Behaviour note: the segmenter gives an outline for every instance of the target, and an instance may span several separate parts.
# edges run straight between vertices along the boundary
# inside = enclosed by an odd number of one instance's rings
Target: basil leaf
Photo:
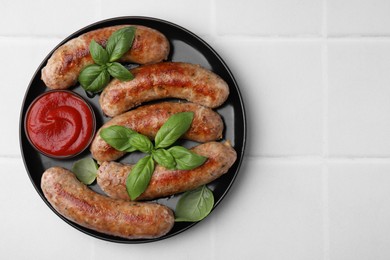
[[[184,193],[179,200],[176,206],[175,213],[175,222],[192,222],[199,221],[206,217],[211,211],[214,205],[214,197],[212,191],[204,185],[194,190],[190,191]]]
[[[109,57],[107,51],[100,45],[94,40],[93,39],[90,43],[89,48],[92,58],[96,64],[103,65],[107,63],[109,59]]]
[[[81,182],[87,185],[93,183],[96,178],[97,174],[98,166],[95,161],[91,158],[85,158],[78,161],[73,164],[72,171]]]
[[[133,147],[138,150],[145,153],[151,153],[152,149],[153,149],[153,145],[149,138],[141,134],[137,134],[139,133],[132,135],[129,141],[129,142],[132,146]]]
[[[93,64],[84,68],[81,72],[78,78],[79,81],[83,88],[87,91],[89,91],[95,93],[99,92],[104,89],[104,88],[108,83],[110,79],[110,76],[105,66],[101,66],[94,64]]]
[[[156,134],[155,139],[155,148],[165,148],[171,145],[185,133],[190,127],[193,119],[194,113],[192,112],[182,112],[173,115],[166,121]]]
[[[178,146],[174,146],[168,150],[174,158],[176,163],[176,168],[182,170],[191,170],[203,164],[207,159],[207,157],[202,156],[195,153],[189,150],[184,147]]]
[[[134,79],[134,77],[128,69],[119,63],[118,62],[108,63],[108,71],[111,76],[118,79],[122,81],[128,81]]]
[[[78,77],[78,80],[83,87],[86,87],[90,85],[99,75],[102,71],[102,69],[99,65],[93,64],[92,65],[86,66],[80,73]]]
[[[132,152],[136,150],[136,148],[131,145],[129,141],[132,136],[137,134],[136,132],[131,129],[127,128],[123,126],[114,125],[103,129],[100,132],[100,137],[105,141],[111,146],[117,150],[121,151]]]
[[[171,154],[171,153],[164,149],[156,149],[158,150],[153,150],[152,155],[153,159],[160,165],[168,169],[175,169],[176,164],[175,160]]]
[[[152,175],[154,171],[154,161],[150,155],[139,160],[132,169],[126,180],[126,187],[129,197],[134,200],[145,191],[150,181]]]
[[[109,62],[112,62],[117,60],[120,58],[131,48],[135,35],[136,28],[132,26],[128,27],[125,27],[113,33],[109,38],[107,42],[106,49],[109,55]]]

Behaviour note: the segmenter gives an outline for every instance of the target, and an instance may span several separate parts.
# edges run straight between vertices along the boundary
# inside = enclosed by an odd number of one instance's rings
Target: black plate
[[[51,166],[61,166],[70,170],[73,163],[82,158],[91,156],[88,150],[74,158],[66,160],[53,159],[40,154],[28,142],[24,128],[24,122],[27,108],[36,97],[44,92],[49,90],[41,79],[41,70],[55,49],[71,39],[91,30],[109,26],[124,24],[144,25],[158,30],[167,36],[171,45],[171,52],[168,60],[199,64],[204,67],[211,70],[223,78],[228,84],[230,88],[230,95],[224,105],[216,110],[222,117],[225,124],[224,139],[230,141],[237,152],[237,160],[227,173],[207,186],[213,191],[215,199],[215,208],[222,200],[227,193],[235,179],[242,161],[245,147],[246,133],[246,124],[244,107],[237,83],[227,66],[218,54],[203,40],[189,31],[179,26],[169,22],[157,19],[144,17],[120,17],[98,22],[82,29],[72,34],[59,44],[42,62],[35,73],[27,89],[21,111],[20,120],[20,145],[25,166],[32,183],[40,196],[51,209],[68,224],[85,233],[94,237],[109,241],[121,243],[140,243],[156,241],[176,235],[195,225],[197,223],[180,222],[176,223],[171,231],[164,236],[154,239],[145,239],[129,240],[104,234],[88,229],[68,220],[56,212],[43,195],[40,183],[43,172]],[[98,96],[88,97],[82,88],[78,85],[70,89],[86,98],[90,103],[95,111],[98,128],[109,119],[102,114],[98,101]],[[159,203],[166,205],[174,210],[180,194],[166,198],[155,200]],[[135,163],[137,154],[122,157],[121,162]],[[90,186],[95,191],[102,193],[96,182]],[[193,142],[185,141],[182,145],[193,146]]]

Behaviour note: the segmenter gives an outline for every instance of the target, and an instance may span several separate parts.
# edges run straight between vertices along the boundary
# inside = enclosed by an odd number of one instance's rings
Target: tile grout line
[[[329,88],[328,65],[328,53],[327,10],[327,0],[323,0],[322,3],[323,10],[322,15],[322,51],[321,55],[322,61],[322,75],[323,97],[322,112],[323,120],[322,124],[323,129],[322,146],[322,195],[323,211],[322,215],[323,225],[323,260],[330,260],[330,238],[329,201],[329,172],[328,168],[329,148],[329,139],[328,126],[329,122],[328,118],[329,104]]]
[[[390,157],[333,157],[327,156],[326,158],[322,156],[289,156],[265,156],[249,155],[245,155],[245,158],[253,160],[259,160],[265,162],[276,162],[278,161],[284,163],[326,163],[324,164],[333,163],[379,163],[390,164]],[[0,155],[0,160],[11,160],[18,159],[16,160],[22,159],[22,155],[11,154],[7,155]]]
[[[90,243],[90,247],[89,247],[91,252],[90,255],[90,259],[92,260],[96,259],[96,245],[95,240],[91,240]]]
[[[263,161],[273,161],[296,162],[315,162],[338,163],[347,163],[351,162],[358,163],[390,163],[390,157],[388,156],[379,157],[379,156],[375,157],[365,156],[328,156],[324,157],[324,155],[282,155],[277,156],[267,155],[248,155],[250,154],[244,156],[249,159],[257,159]],[[323,154],[325,153],[323,149]]]
[[[217,23],[216,18],[217,14],[216,7],[216,0],[212,0],[210,4],[210,24],[211,30],[210,28],[210,33],[213,37],[217,37],[218,36],[217,29]]]
[[[104,1],[100,0],[98,1],[97,2],[97,8],[95,8],[95,17],[96,21],[97,21],[101,20],[103,15],[102,16],[103,11],[102,13],[103,9],[103,2]]]
[[[22,34],[24,35],[0,35],[0,40],[3,41],[15,40],[24,41],[28,40],[35,41],[55,41],[53,40],[60,42],[68,36],[66,35],[53,35],[49,36],[45,35],[26,35]]]
[[[216,241],[217,233],[216,222],[215,218],[212,218],[211,221],[211,229],[209,234],[210,236],[210,241],[211,243],[210,248],[212,248],[211,253],[211,259],[216,259]]]
[[[16,160],[22,159],[22,156],[20,155],[0,155],[0,163],[2,159],[3,160],[13,160],[18,159]]]
[[[230,40],[238,40],[269,41],[321,41],[324,37],[320,34],[293,34],[289,35],[267,34],[261,35],[263,34],[242,34],[238,33],[236,34],[215,34],[218,38]],[[326,37],[327,41],[386,41],[390,41],[390,35],[349,35],[331,36],[327,35]],[[214,29],[210,30],[213,31]]]
[[[329,260],[330,258],[330,227],[329,206],[329,174],[328,165],[326,161],[325,160],[322,164],[322,193],[323,211],[322,215],[323,219],[323,259],[325,260]]]
[[[218,34],[217,29],[215,17],[210,18],[210,34],[221,39],[232,40],[255,41],[322,41],[324,36],[320,35],[276,35],[272,34],[268,35],[235,34]],[[61,35],[57,34],[45,35],[14,34],[13,34],[0,34],[0,40],[45,40],[55,40],[60,42],[71,34]],[[390,41],[390,35],[340,35],[338,36],[326,36],[327,41]],[[96,20],[101,20],[102,18],[101,9],[100,11],[96,11],[95,16]]]

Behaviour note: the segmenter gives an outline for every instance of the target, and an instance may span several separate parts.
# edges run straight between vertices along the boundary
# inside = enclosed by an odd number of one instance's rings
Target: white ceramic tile
[[[328,66],[329,84],[329,151],[331,156],[366,156],[370,157],[375,156],[390,156],[390,104],[389,100],[390,92],[390,41],[365,41],[361,42],[357,41],[337,41],[329,44],[328,52],[329,52]]]
[[[390,206],[389,202],[390,192],[390,163],[363,163],[353,162],[351,163],[334,163],[329,166],[329,188],[330,252],[330,259],[339,260],[372,259],[381,260],[389,259],[390,255],[390,249],[388,246],[390,242]]]
[[[114,3],[103,1],[35,1],[0,1],[0,49],[3,93],[0,97],[0,143],[5,149],[0,150],[0,165],[2,172],[0,204],[2,208],[0,222],[0,259],[222,259],[327,259],[336,260],[375,259],[390,259],[389,189],[390,179],[390,163],[385,163],[386,159],[329,159],[328,174],[322,174],[322,162],[309,160],[322,155],[325,145],[331,157],[390,157],[390,41],[382,38],[390,36],[390,2],[386,0],[326,0],[249,0],[244,2],[215,0],[188,1],[170,0],[166,1],[148,0],[139,2],[120,0]],[[187,28],[208,41],[227,63],[238,82],[246,107],[248,123],[248,143],[246,157],[236,181],[227,196],[208,219],[181,234],[159,242],[132,245],[116,244],[89,237],[65,223],[47,207],[33,187],[19,156],[19,115],[22,101],[29,82],[39,64],[56,44],[66,36],[95,21],[116,16],[149,16],[167,20]],[[321,36],[325,27],[329,37],[346,36],[383,36],[379,38],[348,40],[329,40],[325,50],[322,39],[312,40],[306,38]],[[324,89],[322,80],[324,76],[329,89]],[[323,133],[324,121],[329,128]],[[327,49],[328,57],[321,59]]]
[[[100,6],[94,1],[90,0],[84,1],[70,0],[65,2],[40,0],[32,1],[15,0],[13,1],[0,1],[0,8],[1,12],[0,19],[0,35],[19,35],[60,36],[65,37],[87,25],[96,21]]]
[[[386,0],[327,0],[327,26],[329,35],[390,35],[390,1]]]
[[[20,154],[19,145],[19,118],[23,99],[28,87],[30,81],[39,65],[49,52],[54,48],[57,43],[55,40],[46,40],[42,39],[34,40],[26,38],[14,39],[4,38],[0,40],[0,54],[2,58],[8,62],[0,62],[0,70],[4,76],[2,79],[3,93],[0,97],[0,113],[2,120],[0,130],[0,143],[7,148],[0,151],[0,156],[5,155],[16,155]]]
[[[90,259],[91,253],[93,249],[93,239],[71,227],[63,221],[48,208],[35,190],[20,159],[12,159],[10,160],[0,159],[0,166],[2,170],[2,180],[0,183],[1,196],[0,197],[0,203],[2,210],[0,216],[0,249],[0,259]]]
[[[121,0],[117,1],[116,0],[114,5],[108,5],[103,1],[100,19],[104,19],[121,16],[141,16],[152,17],[165,20],[179,25],[199,35],[209,34],[212,29],[211,26],[211,1],[206,0],[190,1],[170,0],[164,1],[154,0],[134,1]]]
[[[320,155],[322,148],[322,86],[321,45],[316,42],[234,40],[223,39],[210,42],[223,58],[231,69],[236,78],[242,93],[246,107],[248,126],[248,153],[252,155],[273,156],[298,155]]]
[[[322,0],[276,0],[272,1],[266,0],[250,0],[246,1],[222,0],[216,0],[216,7],[217,31],[221,34],[238,34],[261,35],[321,35],[322,6]]]
[[[215,254],[217,259],[322,259],[323,248],[322,191],[321,165],[313,163],[301,163],[281,161],[264,161],[252,159],[246,159],[236,182],[231,191],[216,211],[213,217],[216,227],[215,244],[216,250]]]

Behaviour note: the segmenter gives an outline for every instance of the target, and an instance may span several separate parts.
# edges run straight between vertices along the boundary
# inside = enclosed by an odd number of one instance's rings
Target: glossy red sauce
[[[60,157],[69,157],[77,154],[84,150],[89,144],[92,139],[94,133],[95,127],[94,115],[90,107],[81,97],[69,91],[49,91],[36,99],[30,107],[26,117],[26,129],[29,140],[40,152],[49,156]]]

